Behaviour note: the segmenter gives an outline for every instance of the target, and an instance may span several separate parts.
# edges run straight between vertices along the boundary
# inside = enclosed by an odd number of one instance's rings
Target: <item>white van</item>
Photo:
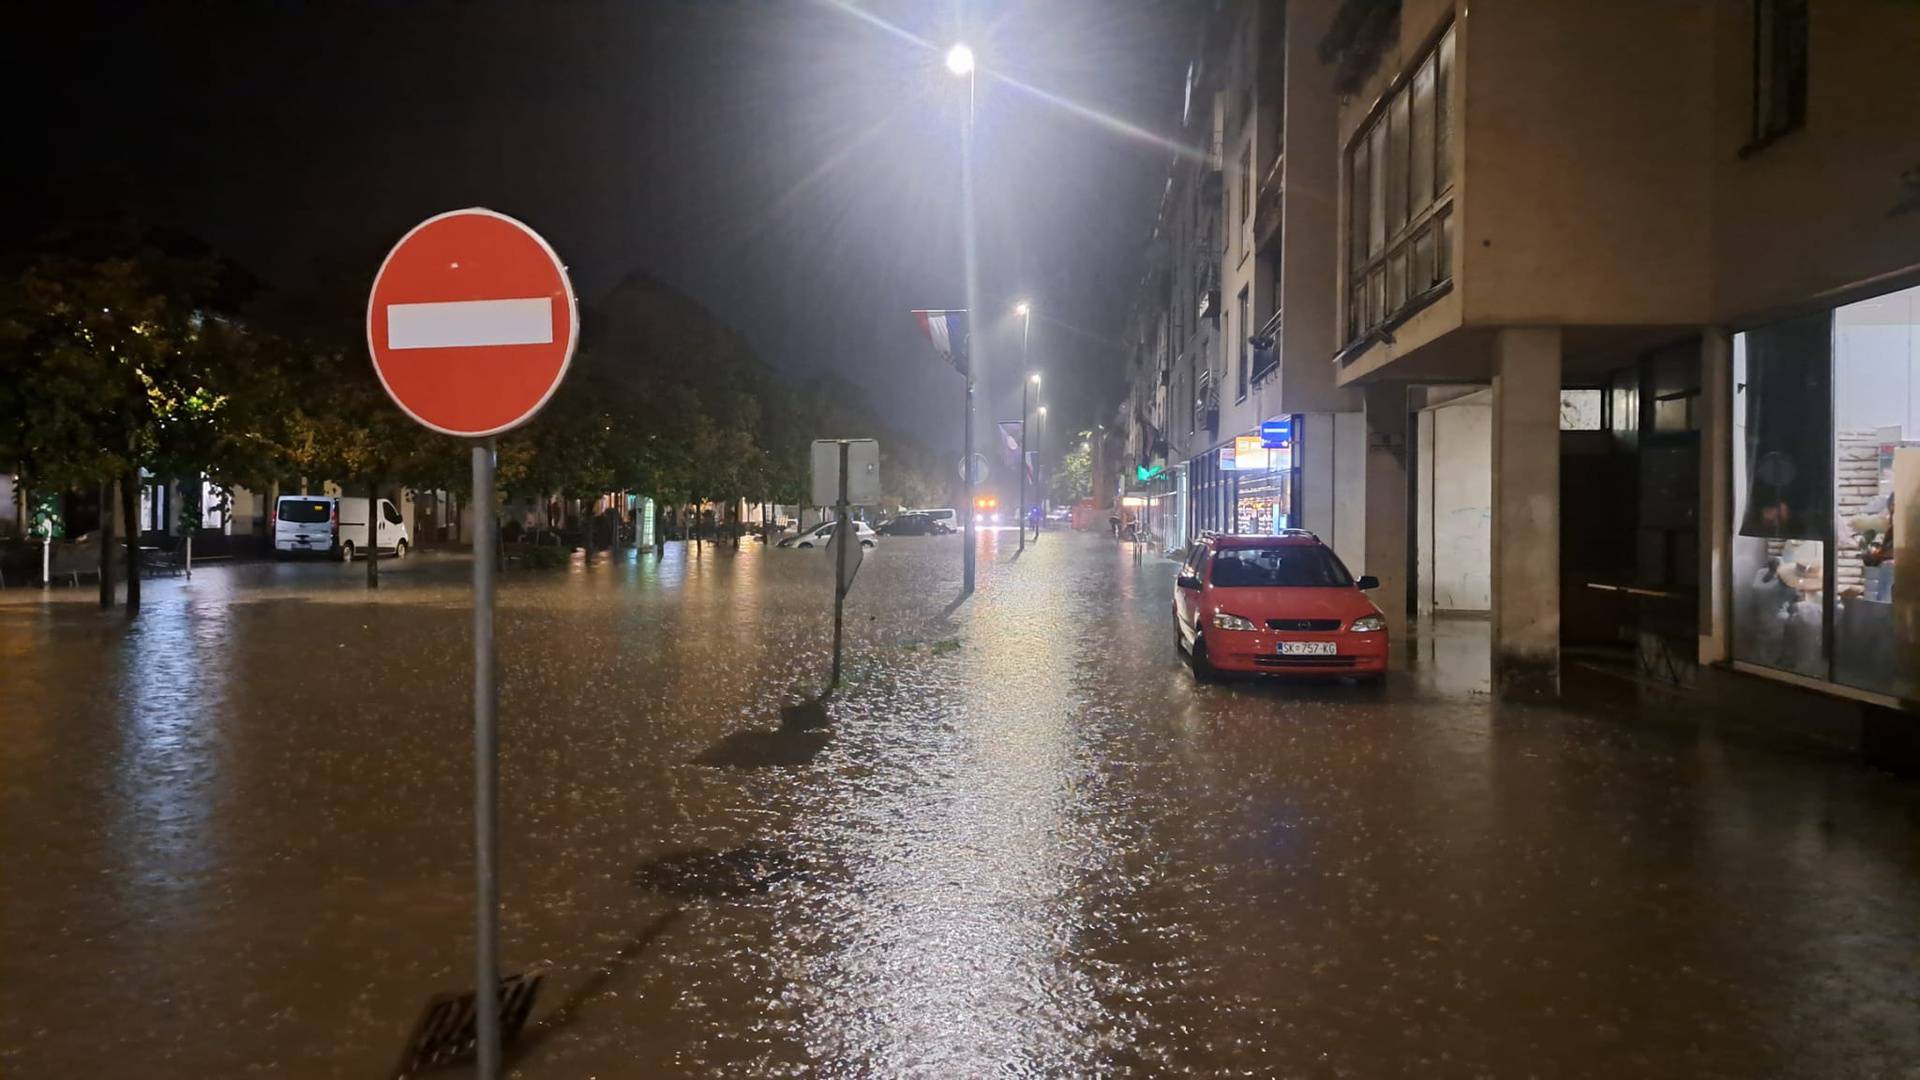
[[[910,509],[903,507],[899,512],[899,516],[914,514],[924,515],[941,522],[952,529],[958,529],[960,525],[956,511],[951,508],[932,508]]]
[[[275,505],[273,536],[275,557],[306,553],[323,553],[347,562],[368,549],[367,499],[363,497],[337,497],[321,495],[282,495]],[[378,540],[380,549],[404,558],[411,544],[400,513],[390,500],[379,499]]]

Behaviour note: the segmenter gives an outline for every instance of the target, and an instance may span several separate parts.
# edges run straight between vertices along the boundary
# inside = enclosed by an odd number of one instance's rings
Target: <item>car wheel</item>
[[[810,549],[815,545],[810,541],[803,541],[796,546],[805,549]]]
[[[408,547],[406,541],[403,540],[396,542],[394,558],[399,559],[406,557]]]
[[[863,540],[861,543],[864,548],[871,548],[875,547],[875,542],[872,540]]]
[[[340,547],[340,558],[342,562],[352,562],[354,557],[354,544],[350,541],[343,543]]]
[[[1189,656],[1190,668],[1194,682],[1198,684],[1212,684],[1220,681],[1220,672],[1211,663],[1207,655],[1207,649],[1203,636],[1195,636]]]

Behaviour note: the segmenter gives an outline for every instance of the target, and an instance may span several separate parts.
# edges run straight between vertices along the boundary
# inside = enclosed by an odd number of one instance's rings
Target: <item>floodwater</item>
[[[867,558],[848,604],[849,680],[821,730],[782,724],[825,680],[830,642],[830,571],[820,552],[708,549],[505,576],[501,589],[503,963],[553,965],[530,1027],[509,1058],[514,1076],[1916,1076],[1920,1058],[1920,794],[1911,782],[1701,725],[1671,698],[1598,691],[1557,708],[1496,706],[1486,694],[1484,625],[1458,623],[1411,644],[1387,688],[1267,682],[1196,688],[1175,656],[1167,607],[1173,565],[1092,536],[1050,534],[1015,561],[1009,532],[985,539],[979,593],[957,608],[958,538],[885,539]],[[471,962],[469,643],[464,560],[418,556],[388,567],[377,595],[361,589],[362,569],[325,563],[235,566],[149,584],[139,619],[94,611],[91,589],[0,593],[0,1073],[10,1078],[389,1075],[426,999],[468,985]]]

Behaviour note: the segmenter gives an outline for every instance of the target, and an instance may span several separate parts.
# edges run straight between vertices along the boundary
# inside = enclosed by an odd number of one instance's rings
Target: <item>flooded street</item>
[[[1174,565],[1093,536],[1051,533],[1016,560],[1010,532],[983,539],[980,592],[958,607],[959,538],[889,538],[868,555],[848,604],[850,681],[823,731],[781,725],[825,681],[831,641],[830,567],[820,552],[707,548],[504,575],[499,598],[504,966],[553,965],[532,1023],[508,1061],[519,1076],[1914,1076],[1920,1065],[1920,794],[1912,783],[1711,727],[1667,699],[1599,681],[1557,708],[1497,706],[1486,694],[1485,624],[1458,623],[1402,644],[1388,687],[1267,682],[1196,687],[1175,653],[1168,604]],[[9,1077],[379,1076],[390,1072],[426,999],[466,985],[471,965],[469,641],[465,560],[425,555],[385,566],[377,595],[363,590],[363,567],[323,563],[240,565],[149,583],[138,620],[94,610],[90,589],[0,592],[0,1072]]]

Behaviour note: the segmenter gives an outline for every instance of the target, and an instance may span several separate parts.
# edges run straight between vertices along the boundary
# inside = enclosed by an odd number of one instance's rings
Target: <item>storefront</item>
[[[1293,447],[1294,418],[1289,416],[1267,421],[1259,434],[1238,436],[1229,447],[1231,468],[1235,478],[1233,532],[1254,535],[1271,535],[1299,524],[1298,478]]]
[[[1222,466],[1223,454],[1231,458],[1231,446],[1210,450],[1192,459],[1188,465],[1188,503],[1191,534],[1231,531],[1231,516],[1228,511],[1234,497],[1235,472]]]
[[[1737,668],[1909,701],[1920,697],[1920,286],[1750,329],[1732,340],[1732,532],[1729,555],[1731,656]]]

